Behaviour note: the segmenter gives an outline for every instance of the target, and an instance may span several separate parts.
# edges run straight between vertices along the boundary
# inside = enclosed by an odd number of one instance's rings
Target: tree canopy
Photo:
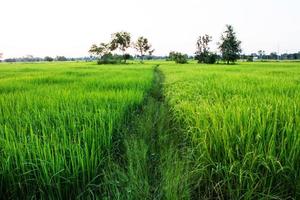
[[[112,34],[112,39],[110,43],[110,50],[113,51],[117,49],[118,49],[123,52],[124,61],[126,64],[127,56],[124,54],[126,54],[126,50],[130,47],[131,43],[131,37],[130,33],[126,32],[119,32]]]
[[[228,65],[230,62],[234,63],[239,57],[239,55],[241,52],[242,51],[240,45],[241,45],[241,41],[238,40],[234,31],[233,26],[229,25],[226,25],[226,29],[224,33],[223,33],[221,37],[221,41],[219,44],[219,48],[221,52],[222,56],[222,59],[227,62]]]
[[[209,44],[212,40],[212,37],[207,34],[203,35],[205,36],[199,36],[199,37],[196,44],[197,49],[195,53],[196,54],[195,59],[198,60],[198,63],[202,63],[213,64],[216,62],[217,55],[209,51],[210,50],[209,45]]]
[[[101,42],[99,46],[98,46],[94,44],[92,46],[89,51],[90,55],[91,54],[97,55],[101,57],[105,55],[110,53],[111,51],[110,44],[102,43]]]
[[[149,55],[153,55],[152,54],[154,51],[154,49],[151,50],[151,44],[149,44],[148,39],[143,37],[139,37],[137,40],[137,42],[135,42],[133,46],[134,46],[134,47],[137,51],[138,52],[140,57],[141,57],[143,63],[144,56],[148,51]]]

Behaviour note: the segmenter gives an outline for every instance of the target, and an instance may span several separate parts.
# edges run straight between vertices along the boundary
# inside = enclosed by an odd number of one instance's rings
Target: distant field
[[[300,199],[300,65],[296,62],[267,62],[243,63],[235,65],[200,65],[195,63],[180,65],[162,61],[149,61],[145,64],[111,65],[97,65],[93,63],[72,63],[0,64],[0,196],[9,199],[26,198],[41,199],[45,198],[62,199],[68,198],[91,199],[280,199]]]

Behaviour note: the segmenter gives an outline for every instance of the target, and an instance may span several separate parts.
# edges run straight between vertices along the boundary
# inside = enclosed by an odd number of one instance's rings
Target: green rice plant
[[[152,84],[153,72],[151,65],[105,66],[99,66],[89,63],[42,63],[38,64],[0,64],[0,194],[4,197],[9,198],[42,199],[46,198],[61,199],[97,197],[103,198],[107,195],[106,178],[110,161],[113,153],[111,149],[116,136],[121,133],[120,128],[128,122],[129,116],[142,102]]]
[[[188,171],[190,194],[192,199],[295,199],[299,196],[300,158],[300,67],[297,63],[245,63],[231,66],[217,65],[212,66],[191,64],[182,66],[167,64],[160,66],[166,76],[165,87],[165,95],[172,109],[173,116],[182,127],[185,136],[188,143],[186,153],[188,155],[186,161],[190,167]]]
[[[297,63],[245,63],[231,66],[223,65],[202,65],[196,64],[176,65],[169,62],[153,67],[159,61],[153,61],[148,64],[114,65],[98,65],[91,63],[46,63],[0,64],[0,190],[1,198],[10,199],[201,199],[298,199],[300,194],[300,103],[300,71]]]

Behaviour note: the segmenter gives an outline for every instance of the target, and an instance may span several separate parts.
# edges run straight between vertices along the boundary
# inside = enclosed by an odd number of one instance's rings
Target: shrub
[[[97,62],[97,64],[117,64],[121,63],[121,62],[123,58],[123,56],[117,55],[113,55],[110,53],[108,54],[106,54],[101,57]]]
[[[212,64],[216,63],[218,57],[217,54],[211,53],[212,52],[208,52],[206,53],[202,53],[195,56],[195,59],[198,60],[198,63]]]
[[[173,51],[169,53],[169,57],[166,59],[169,61],[174,61],[178,64],[183,64],[187,63],[188,57],[188,55],[180,53],[181,52],[173,52]]]
[[[51,62],[54,60],[52,57],[46,56],[44,59],[44,61]]]
[[[176,57],[175,58],[175,62],[178,64],[186,64],[187,62],[188,56],[184,54],[178,53]]]
[[[133,60],[134,59],[132,55],[128,54],[124,54],[123,56],[124,60]]]

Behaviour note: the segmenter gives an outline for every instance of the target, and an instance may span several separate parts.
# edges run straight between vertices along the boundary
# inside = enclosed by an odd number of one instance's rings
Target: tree
[[[3,56],[3,53],[0,53],[0,60]]]
[[[259,56],[262,61],[264,54],[265,56],[265,51],[261,50],[259,50],[258,53]]]
[[[178,52],[172,51],[169,53],[169,55],[167,59],[167,61],[175,61],[175,60],[177,53]]]
[[[227,62],[228,65],[230,62],[234,63],[239,57],[239,55],[241,52],[242,51],[240,45],[241,45],[241,41],[238,40],[232,26],[230,25],[226,25],[226,29],[228,29],[222,34],[221,39],[221,43],[219,43],[219,48],[222,54],[222,59]]]
[[[57,56],[56,59],[58,61],[67,61],[67,58],[64,56]]]
[[[44,61],[51,62],[54,60],[52,57],[46,56],[44,59]]]
[[[110,44],[102,43],[101,42],[99,46],[98,46],[94,44],[92,46],[89,51],[90,54],[97,55],[101,57],[103,57],[103,56],[111,53],[111,52],[110,48],[111,50]]]
[[[141,58],[141,62],[143,63],[144,57],[147,52],[152,55],[152,54],[154,50],[149,50],[151,49],[151,45],[149,44],[148,39],[143,37],[139,37],[136,43],[134,43],[134,47],[138,52],[139,53]]]
[[[156,49],[153,49],[149,51],[149,56],[152,56],[155,50]]]
[[[273,60],[277,60],[278,58],[278,56],[276,52],[271,52],[269,58]]]
[[[123,52],[123,57],[125,64],[127,60],[125,54],[126,54],[126,50],[130,47],[131,41],[131,37],[130,33],[126,32],[117,32],[112,35],[112,39],[110,45],[110,50],[113,51],[117,49],[118,49]]]
[[[187,63],[188,55],[177,52],[175,55],[175,62],[178,64],[186,64]]]
[[[209,51],[209,44],[212,40],[212,37],[206,34],[207,35],[201,36],[199,37],[196,44],[197,50],[195,54],[196,54],[195,59],[198,60],[198,63],[202,63],[213,64],[215,63],[217,59],[217,55]]]
[[[195,54],[196,54],[197,59],[199,63],[203,63],[204,62],[204,58],[206,57],[209,52],[209,48],[208,43],[212,41],[212,37],[206,34],[203,36],[199,36],[199,37],[196,44],[197,50]]]

